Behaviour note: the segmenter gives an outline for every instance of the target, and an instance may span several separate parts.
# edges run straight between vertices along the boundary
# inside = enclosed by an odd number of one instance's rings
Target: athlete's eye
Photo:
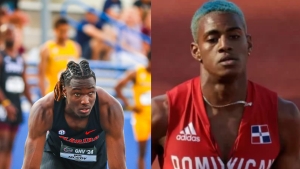
[[[218,38],[210,38],[206,41],[210,43],[214,43],[218,42]]]
[[[231,35],[230,38],[233,39],[237,39],[241,36],[237,35]]]
[[[95,92],[90,92],[89,95],[91,95],[95,94]]]
[[[81,95],[77,93],[73,94],[77,97],[79,97]]]

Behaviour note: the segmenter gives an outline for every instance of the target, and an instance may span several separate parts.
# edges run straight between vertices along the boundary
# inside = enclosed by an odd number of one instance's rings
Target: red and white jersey
[[[164,160],[163,169],[240,169],[265,169],[270,168],[280,151],[280,147],[277,118],[278,118],[278,98],[277,94],[269,90],[250,81],[248,81],[247,97],[246,102],[252,102],[252,106],[246,106],[241,121],[238,135],[230,154],[230,159],[225,165],[219,156],[220,152],[218,146],[212,138],[209,121],[204,104],[200,84],[200,78],[197,77],[179,85],[167,92],[169,104],[169,116],[167,133],[165,145]]]

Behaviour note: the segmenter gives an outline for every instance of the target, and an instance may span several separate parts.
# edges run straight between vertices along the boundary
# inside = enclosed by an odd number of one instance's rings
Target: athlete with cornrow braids
[[[121,106],[118,101],[101,88],[96,86],[96,78],[94,72],[91,70],[87,61],[83,60],[78,64],[72,61],[68,63],[67,68],[61,75],[59,81],[56,85],[54,91],[37,101],[33,106],[30,113],[29,122],[29,131],[25,145],[25,154],[22,169],[72,169],[106,169],[108,163],[109,169],[126,169],[125,158],[124,133],[123,135],[124,120],[123,111]],[[46,134],[49,129],[49,135]]]

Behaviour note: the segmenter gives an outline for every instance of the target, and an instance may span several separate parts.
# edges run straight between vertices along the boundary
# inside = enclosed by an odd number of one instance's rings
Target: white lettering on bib
[[[82,162],[96,162],[97,160],[97,151],[96,147],[92,148],[77,148],[68,146],[61,143],[60,156],[60,157],[65,158],[71,160]]]
[[[5,88],[7,92],[14,93],[23,93],[25,88],[25,85],[22,77],[18,76],[9,76],[6,81]]]
[[[147,106],[151,105],[151,91],[147,91],[149,92],[143,93],[140,97],[140,102],[143,106]]]

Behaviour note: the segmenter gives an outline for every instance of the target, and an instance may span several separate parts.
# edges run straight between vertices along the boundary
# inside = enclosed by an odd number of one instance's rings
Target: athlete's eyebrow
[[[74,87],[73,86],[71,90],[82,90],[82,88]]]
[[[220,34],[220,31],[216,30],[217,29],[213,29],[211,30],[210,30],[204,33],[204,37],[206,37],[210,35],[216,35]],[[231,27],[227,29],[226,28],[226,32],[238,31],[242,31],[243,30],[239,27]]]
[[[243,30],[239,27],[231,27],[227,29],[226,32],[237,31],[235,30],[241,31]]]
[[[72,90],[82,90],[83,88],[76,87],[72,87]],[[87,87],[87,89],[95,89],[97,87],[93,86],[89,86],[91,87]]]

